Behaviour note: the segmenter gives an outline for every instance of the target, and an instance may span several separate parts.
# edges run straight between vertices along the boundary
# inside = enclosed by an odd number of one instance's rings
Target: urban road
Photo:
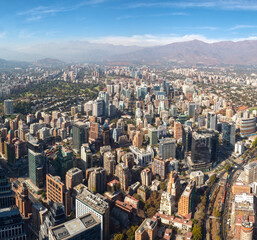
[[[235,174],[238,170],[243,170],[243,166],[247,163],[246,162],[239,164],[233,161],[230,161],[236,166],[234,167],[233,167],[230,173],[230,177],[227,180],[225,187],[225,191],[226,193],[224,203],[222,206],[221,217],[221,230],[222,238],[223,240],[227,240],[228,239],[227,234],[227,218],[229,207],[230,201],[229,203],[232,181],[233,183],[233,178]]]

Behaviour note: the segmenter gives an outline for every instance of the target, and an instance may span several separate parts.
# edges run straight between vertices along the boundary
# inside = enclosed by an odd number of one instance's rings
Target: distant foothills
[[[41,66],[51,66],[62,65],[66,63],[94,63],[137,64],[160,65],[166,64],[185,65],[241,65],[246,66],[253,65],[257,66],[257,40],[248,40],[235,42],[229,41],[224,41],[212,43],[207,43],[197,40],[172,43],[167,45],[150,47],[128,46],[105,44],[97,44],[84,41],[77,41],[61,43],[48,43],[36,45],[21,49],[19,51],[9,50],[5,48],[0,49],[0,67],[21,67],[29,63]]]

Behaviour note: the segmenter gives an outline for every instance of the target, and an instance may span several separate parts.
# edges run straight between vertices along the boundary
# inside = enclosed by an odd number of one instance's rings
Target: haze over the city
[[[225,41],[257,40],[257,20],[256,16],[257,2],[249,0],[229,1],[202,1],[189,0],[185,1],[148,1],[94,0],[72,0],[60,1],[56,0],[36,1],[30,0],[26,1],[12,0],[10,1],[2,1],[0,11],[1,18],[0,25],[0,58],[11,60],[35,60],[47,57],[56,57],[66,61],[74,61],[77,53],[85,51],[85,55],[96,55],[96,51],[88,53],[88,49],[106,51],[104,56],[102,52],[96,60],[109,60],[108,50],[110,47],[115,54],[137,51],[139,48],[112,48],[109,44],[115,45],[144,47],[166,45],[171,43],[189,41],[197,39],[209,43]],[[81,60],[90,61],[90,58],[77,57]]]

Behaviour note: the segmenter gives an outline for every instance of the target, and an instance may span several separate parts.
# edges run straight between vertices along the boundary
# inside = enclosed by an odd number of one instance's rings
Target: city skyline
[[[130,46],[134,45],[141,46],[150,46],[163,45],[175,42],[187,41],[197,39],[209,43],[227,40],[235,41],[246,40],[257,40],[257,21],[255,17],[257,9],[257,3],[251,0],[229,1],[196,1],[192,0],[188,1],[145,1],[93,0],[84,0],[74,1],[68,0],[64,2],[55,0],[51,1],[26,1],[26,4],[16,0],[11,1],[1,3],[0,40],[1,46],[13,50],[20,50],[32,45],[47,43],[59,43],[68,42],[73,45],[75,41],[86,41],[92,43],[99,43]]]

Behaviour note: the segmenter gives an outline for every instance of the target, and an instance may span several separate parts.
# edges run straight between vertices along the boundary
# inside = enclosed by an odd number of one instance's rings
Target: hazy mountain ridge
[[[224,41],[212,43],[207,43],[197,40],[192,40],[194,41],[170,43],[169,45],[149,47],[128,46],[105,44],[91,43],[84,41],[79,41],[65,42],[60,44],[56,43],[48,43],[31,46],[21,49],[15,51],[11,50],[8,56],[8,49],[0,49],[0,57],[7,59],[14,59],[31,62],[36,65],[41,66],[61,65],[66,63],[75,62],[73,63],[86,62],[97,63],[116,62],[157,64],[171,63],[193,65],[197,64],[212,65],[257,65],[257,40],[249,40],[236,42],[228,41]]]

